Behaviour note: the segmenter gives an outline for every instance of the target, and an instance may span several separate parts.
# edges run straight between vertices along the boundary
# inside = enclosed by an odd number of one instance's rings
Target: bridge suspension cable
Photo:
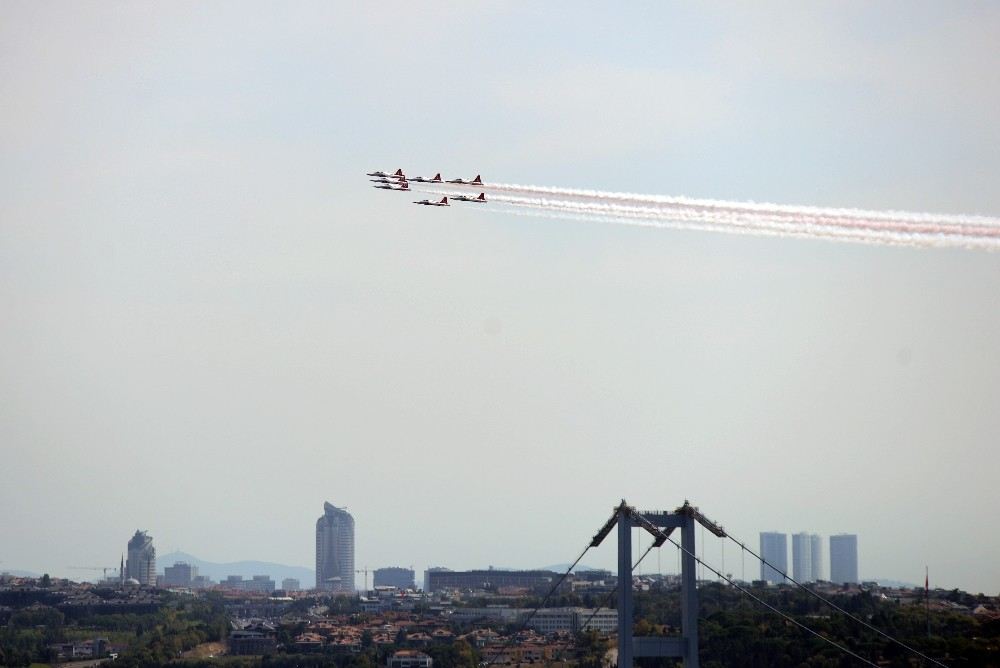
[[[486,664],[487,668],[493,665],[502,654],[512,645],[518,634],[524,631],[539,609],[543,608],[558,588],[562,583],[579,563],[592,546],[592,542],[588,544],[576,559],[552,586],[539,604],[535,606],[526,618],[522,622],[519,629],[510,635],[507,641],[497,650]]]
[[[733,536],[726,534],[728,538],[741,547],[744,551],[748,552],[763,564],[771,568],[793,584],[829,606],[870,630],[927,661],[943,668],[948,668],[945,664],[929,656],[899,640],[845,609],[836,603],[793,578],[773,565]]]
[[[616,593],[613,589],[604,599],[604,602],[600,605],[594,608],[587,620],[580,626],[580,630],[582,631],[586,630],[590,623],[601,609],[606,608],[616,595]],[[633,573],[635,570],[641,563],[654,547],[660,547],[653,542],[634,564],[631,569]]]
[[[723,572],[717,569],[670,537],[668,532],[664,533],[647,522],[641,513],[636,513],[640,525],[653,533],[656,538],[632,566],[630,573],[636,569],[651,551],[668,541],[678,549],[678,559],[682,553],[691,557],[699,566],[710,571],[720,579],[782,618],[844,653],[869,666],[877,666],[877,664],[793,618],[751,591]],[[695,507],[692,515],[702,526],[704,544],[704,528],[722,539],[729,538],[741,548],[741,568],[745,581],[745,556],[747,552],[763,564],[772,568],[790,582],[832,608],[893,643],[935,665],[948,668],[945,664],[910,646],[855,615],[834,602],[787,575],[741,541],[730,535],[721,527],[703,516]],[[523,632],[540,609],[544,607],[591,547],[596,547],[610,531],[618,519],[616,514],[610,518],[564,573],[558,578],[543,598],[520,623],[519,627],[485,664],[486,668],[492,667],[500,657],[515,641],[518,635]],[[610,592],[604,603],[596,607],[580,628],[586,630],[598,612],[606,607],[616,592]],[[721,554],[724,561],[724,540]]]
[[[668,536],[668,541],[675,545],[678,549],[692,557],[699,563],[729,584],[783,618],[834,647],[867,665],[879,668],[877,664],[863,657],[855,652],[818,632],[781,611],[722,573],[676,542]]]

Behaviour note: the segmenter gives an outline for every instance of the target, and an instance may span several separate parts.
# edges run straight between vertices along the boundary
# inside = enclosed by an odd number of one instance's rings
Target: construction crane
[[[107,567],[91,567],[71,566],[66,567],[75,570],[83,570],[102,571],[104,579],[107,579],[107,575],[108,571],[118,571],[119,567],[115,566]]]
[[[368,578],[369,570],[366,565],[363,569],[355,570],[355,574],[359,574],[363,573],[365,576],[365,589],[366,593],[369,590],[368,585]]]

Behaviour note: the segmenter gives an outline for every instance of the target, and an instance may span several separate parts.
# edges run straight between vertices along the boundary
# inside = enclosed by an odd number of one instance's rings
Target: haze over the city
[[[641,508],[674,508],[687,499],[752,547],[760,531],[858,534],[861,577],[923,582],[996,594],[1000,589],[1000,538],[996,531],[1000,377],[1000,254],[974,250],[907,248],[632,227],[526,217],[472,207],[413,207],[415,195],[371,190],[365,172],[403,167],[406,173],[666,195],[940,213],[1000,215],[1000,6],[983,3],[756,3],[752,5],[492,3],[174,3],[164,4],[4,2],[0,18],[0,567],[88,578],[68,565],[115,566],[135,529],[148,529],[162,555],[176,548],[210,561],[262,560],[313,567],[315,522],[325,501],[347,507],[356,520],[356,564],[360,566],[538,567],[573,560],[622,497]],[[611,568],[615,558],[610,541],[586,563]],[[676,571],[676,552],[664,547],[659,568]],[[741,577],[739,556],[728,549],[724,568]],[[704,556],[721,566],[719,544],[709,541]]]

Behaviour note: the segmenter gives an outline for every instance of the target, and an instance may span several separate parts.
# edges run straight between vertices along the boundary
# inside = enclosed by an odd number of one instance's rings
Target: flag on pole
[[[929,639],[931,635],[930,621],[929,602],[929,568],[925,564],[925,610],[927,630],[927,635]]]

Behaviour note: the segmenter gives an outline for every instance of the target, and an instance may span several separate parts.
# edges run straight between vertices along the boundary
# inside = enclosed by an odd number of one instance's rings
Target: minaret
[[[120,572],[120,576],[119,578],[121,587],[124,588],[125,578],[124,561],[124,557],[123,553],[121,559]]]

